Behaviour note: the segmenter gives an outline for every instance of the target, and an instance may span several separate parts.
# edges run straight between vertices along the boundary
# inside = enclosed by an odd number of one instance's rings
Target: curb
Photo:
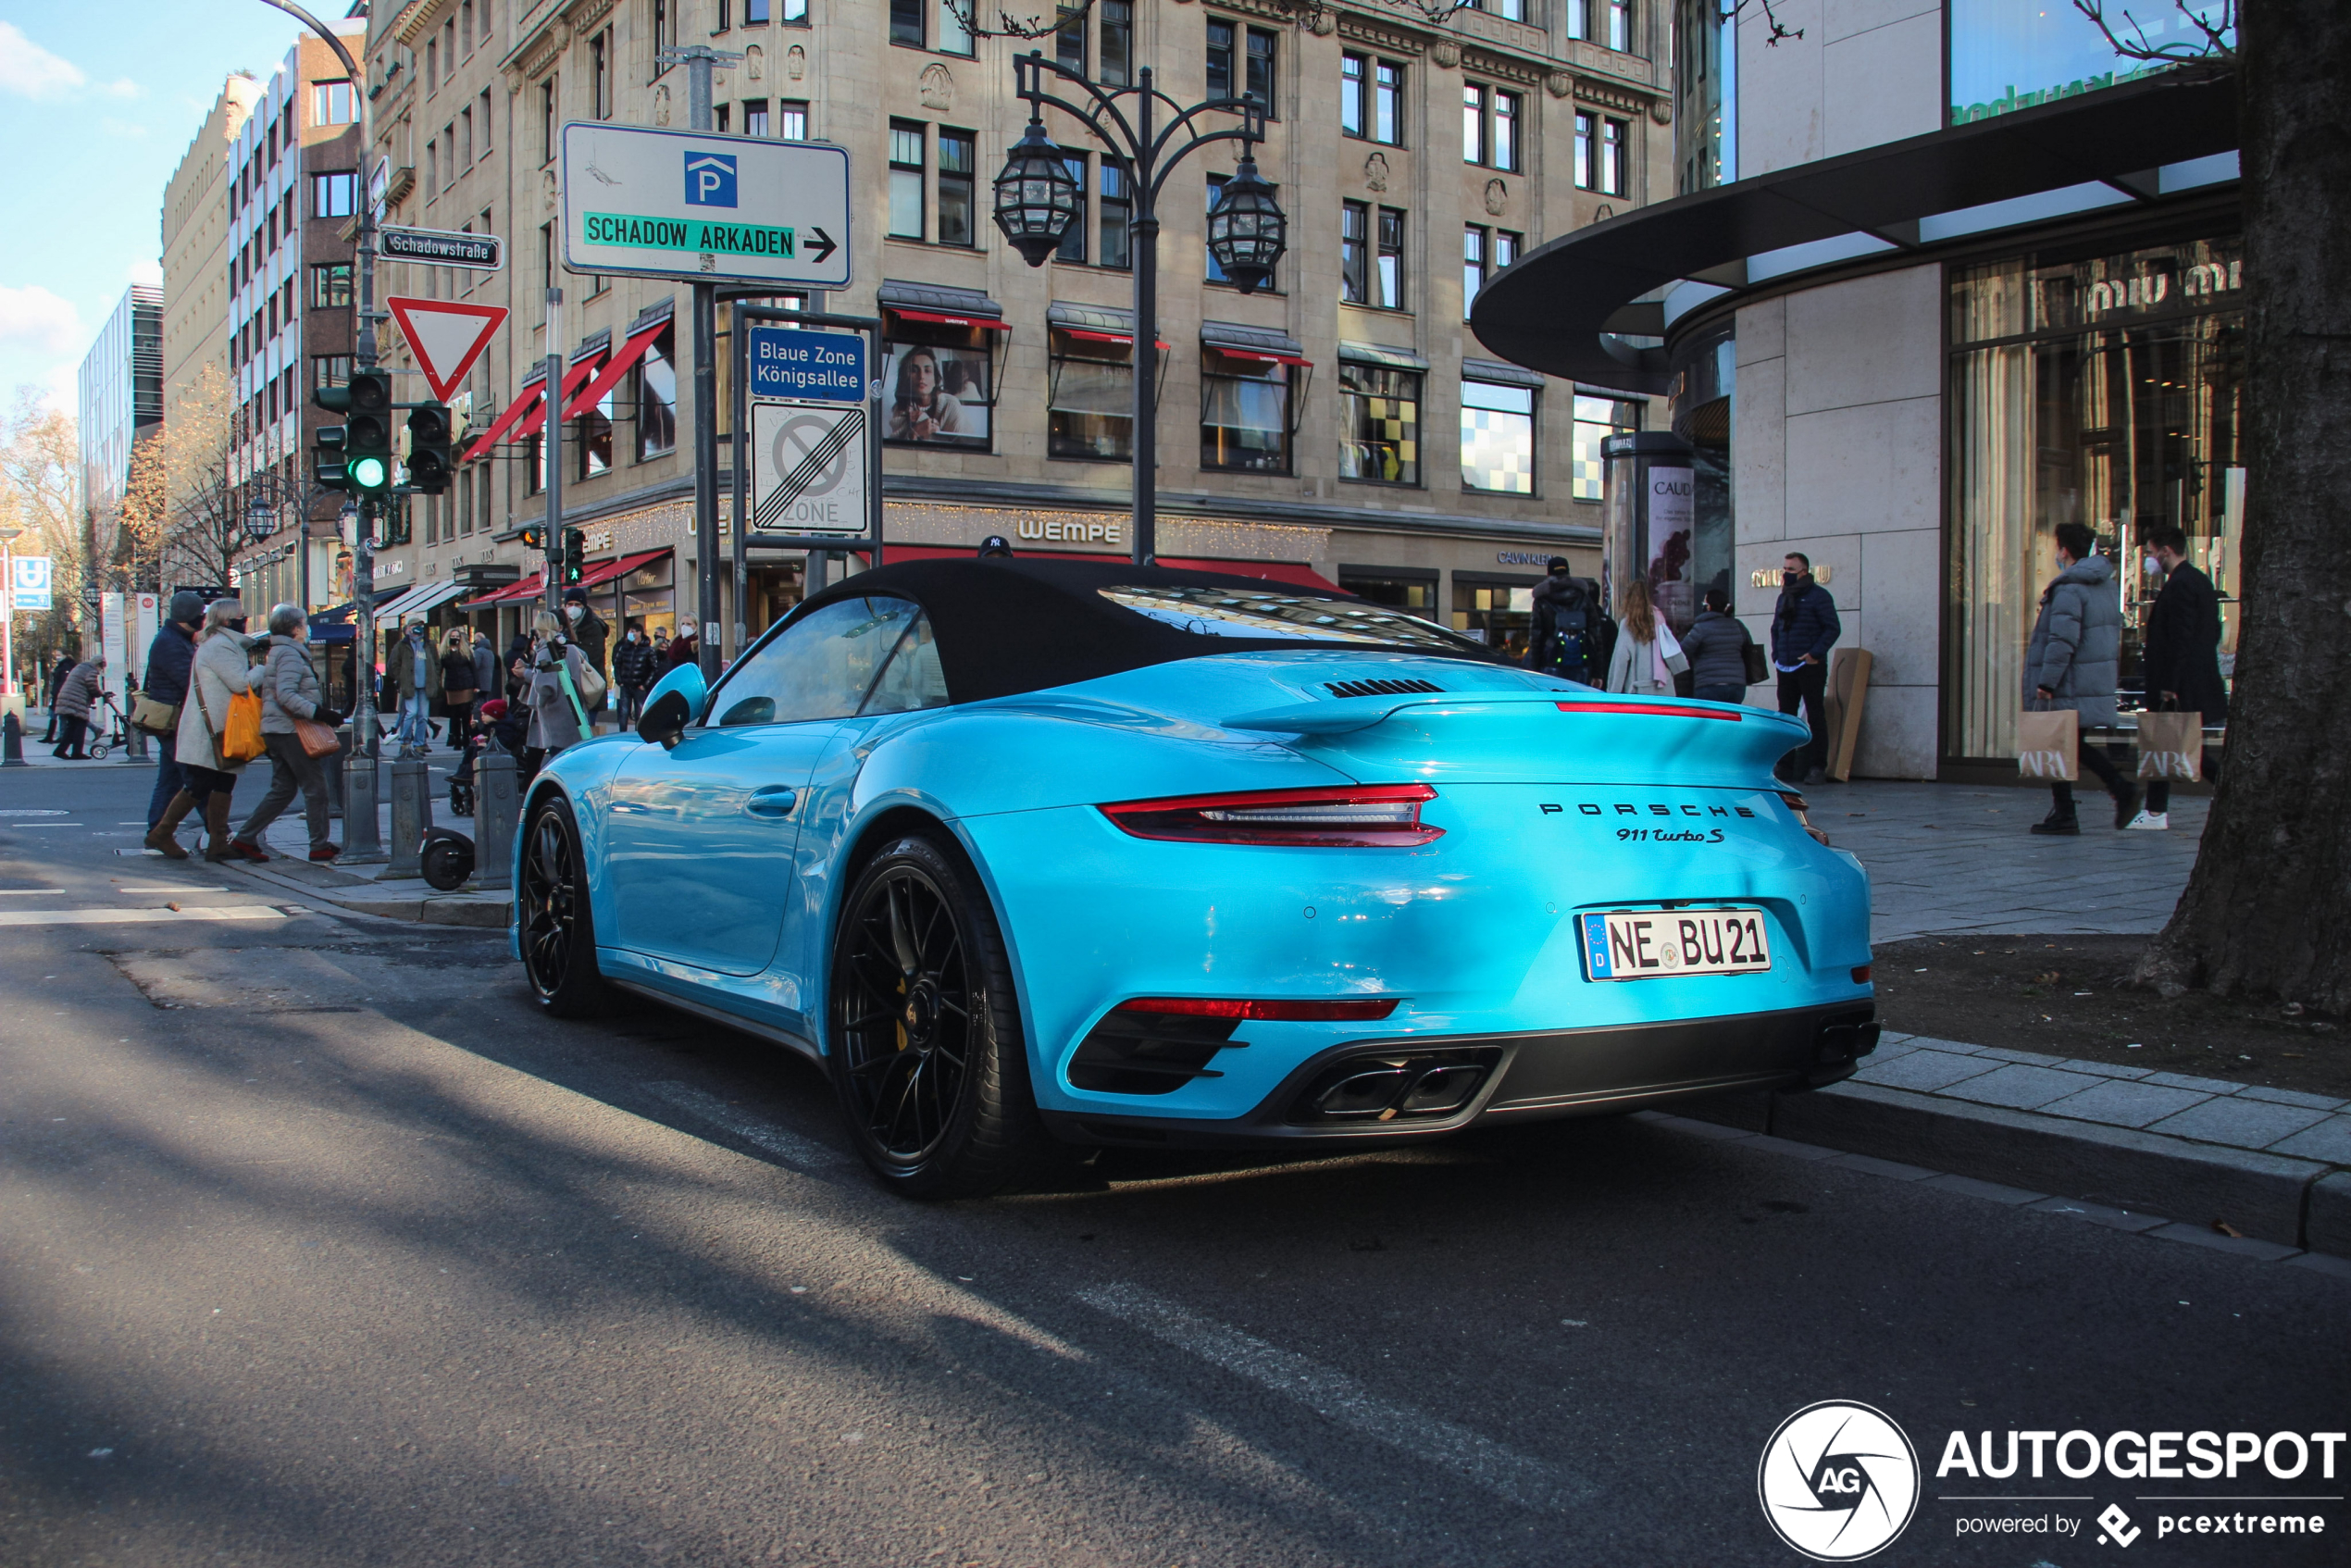
[[[2249,1238],[2351,1257],[2351,1174],[2318,1162],[2189,1140],[2171,1136],[1940,1098],[1898,1089],[1848,1081],[1810,1092],[1750,1094],[1690,1102],[1679,1114],[1853,1154],[1936,1168],[1978,1179],[2134,1212],[2164,1214],[2198,1224],[2224,1221]]]
[[[512,895],[485,891],[448,893],[387,894],[374,884],[352,878],[343,886],[322,885],[245,863],[228,863],[242,874],[347,913],[404,922],[479,929],[504,930],[510,923]]]

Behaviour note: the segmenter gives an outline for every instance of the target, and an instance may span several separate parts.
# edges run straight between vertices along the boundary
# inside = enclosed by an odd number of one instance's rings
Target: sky
[[[31,385],[71,414],[76,370],[97,333],[130,283],[160,281],[160,214],[164,190],[230,73],[244,68],[265,81],[294,43],[300,24],[257,0],[0,0],[0,144],[10,152],[0,180],[0,403],[14,403],[19,386]],[[339,20],[349,0],[308,0],[308,7],[326,21]]]

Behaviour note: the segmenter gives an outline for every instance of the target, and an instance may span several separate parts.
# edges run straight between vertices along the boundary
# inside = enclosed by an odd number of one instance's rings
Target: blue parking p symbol
[[[737,205],[737,163],[735,156],[688,151],[685,155],[685,201],[689,205],[733,207]]]

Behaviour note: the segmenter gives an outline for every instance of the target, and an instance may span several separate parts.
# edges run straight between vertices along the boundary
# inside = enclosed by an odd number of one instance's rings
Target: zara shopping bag
[[[2137,715],[2138,778],[2192,782],[2200,778],[2203,723],[2201,712],[2144,713]]]
[[[2074,782],[2078,776],[2079,716],[2071,707],[2047,711],[2029,711],[2020,714],[2018,721],[2018,757],[2021,775],[2027,779]]]

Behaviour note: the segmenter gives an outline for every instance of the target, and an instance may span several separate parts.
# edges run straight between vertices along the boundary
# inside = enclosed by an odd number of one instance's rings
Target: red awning
[[[467,611],[521,602],[537,597],[541,593],[543,573],[534,573],[529,577],[494,591],[487,595],[460,604],[458,609]]]
[[[1322,592],[1345,592],[1303,564],[1267,561],[1177,558],[1161,556],[1157,563],[1163,566],[1258,578]],[[889,544],[884,545],[885,562],[973,557],[970,547]],[[1016,559],[1091,561],[1116,565],[1125,557],[1109,554],[1058,552],[1020,548]]]
[[[460,463],[488,454],[491,448],[502,441],[522,441],[538,432],[544,424],[544,378],[525,387],[516,399],[483,436],[468,447]],[[566,374],[564,386],[566,397],[578,390],[597,367],[593,357],[572,366]]]
[[[629,337],[588,386],[570,401],[566,409],[566,418],[578,417],[596,405],[603,398],[638,361],[669,323],[665,319]]]
[[[1248,361],[1312,367],[1312,360],[1300,356],[1277,353],[1249,350],[1216,344],[1209,344],[1213,352],[1227,357]]]
[[[580,582],[571,586],[586,590],[594,589],[626,576],[669,554],[665,547],[588,564]],[[542,592],[543,573],[534,573],[530,577],[460,605],[464,611],[536,600]]]
[[[1053,330],[1076,340],[1129,345],[1134,340],[1133,334],[1064,327],[1057,327]],[[1155,340],[1158,349],[1164,352],[1171,347],[1166,342]]]
[[[464,462],[485,454],[503,439],[516,422],[541,404],[543,392],[543,381],[528,386],[481,436],[469,446],[459,461]]]
[[[957,315],[906,309],[894,306],[883,306],[892,315],[903,319],[975,328],[987,330],[1010,331],[1010,325],[998,318]]]
[[[574,364],[566,370],[562,390],[562,396],[567,400],[594,374],[598,364],[597,358],[592,356]],[[545,405],[543,398],[515,429],[511,440],[525,440],[539,431],[544,424]]]

